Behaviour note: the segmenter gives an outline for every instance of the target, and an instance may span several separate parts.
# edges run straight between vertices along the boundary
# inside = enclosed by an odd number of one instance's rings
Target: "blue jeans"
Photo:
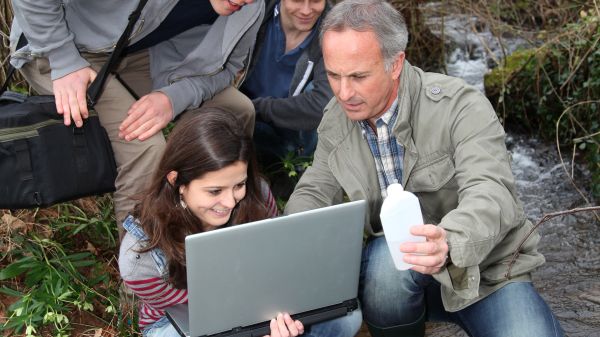
[[[354,337],[358,332],[362,323],[362,315],[360,309],[357,309],[345,316],[313,325],[307,328],[305,326],[305,333],[301,336],[310,337]]]
[[[163,316],[157,321],[151,325],[146,327],[142,332],[143,337],[179,337],[181,336],[174,327],[166,316]]]
[[[471,336],[501,337],[532,336],[564,336],[560,325],[545,302],[529,282],[516,282],[508,284],[487,297],[457,312],[445,312],[441,300],[440,285],[432,276],[410,271],[399,271],[395,268],[384,237],[379,237],[371,240],[363,251],[359,295],[365,321],[375,327],[386,328],[413,324],[423,318],[433,321],[449,321],[458,324]]]
[[[310,337],[354,337],[360,328],[362,323],[362,317],[360,309],[357,309],[345,316],[313,325],[305,328],[305,333],[301,336]],[[143,332],[143,337],[180,337],[180,335],[165,315],[163,317],[153,324],[145,328]]]
[[[291,151],[297,156],[304,157],[310,157],[315,151],[317,140],[317,135],[316,130],[297,131],[283,128],[279,128],[261,121],[257,121],[255,125],[254,136],[254,140],[259,158],[267,158],[271,160],[283,158]]]

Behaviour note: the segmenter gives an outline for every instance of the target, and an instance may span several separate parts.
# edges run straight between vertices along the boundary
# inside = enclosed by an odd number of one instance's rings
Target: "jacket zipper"
[[[251,47],[248,55],[246,64],[244,66],[242,74],[241,72],[241,77],[238,79],[236,83],[234,83],[236,88],[239,89],[242,85],[246,78],[250,67],[250,63],[252,62],[253,47],[252,49]]]
[[[137,35],[139,35],[144,25],[145,21],[143,18],[139,20],[139,24],[135,32],[134,32],[129,36],[128,41],[132,41]]]
[[[209,76],[213,76],[224,70],[224,66],[223,65],[216,69],[215,71],[204,74],[200,74],[188,76],[182,76],[176,77],[170,80],[169,81],[169,85],[171,85],[176,82],[184,78],[200,77]]]

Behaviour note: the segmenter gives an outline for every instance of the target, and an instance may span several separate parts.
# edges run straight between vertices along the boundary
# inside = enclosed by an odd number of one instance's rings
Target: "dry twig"
[[[512,275],[511,274],[512,267],[520,254],[520,250],[524,244],[541,224],[555,217],[582,212],[595,211],[600,210],[600,206],[591,206],[593,207],[578,208],[546,214],[543,217],[528,233],[522,241],[520,242],[518,247],[514,253],[511,260],[508,265],[508,269],[505,275],[506,279],[510,279]]]
[[[562,153],[560,147],[559,129],[561,118],[567,114],[574,118],[570,113],[571,110],[577,106],[585,104],[599,103],[600,101],[586,101],[582,102],[579,102],[570,106],[566,108],[556,121],[556,129],[555,136],[556,146],[561,164],[571,183],[589,206],[591,203],[583,192],[577,185],[574,180],[574,172],[569,173],[562,156]],[[591,138],[590,132],[588,131],[575,119],[577,125],[586,133],[586,137],[580,137],[577,139]],[[573,150],[573,158],[571,162],[571,167],[574,167],[574,161],[575,147]],[[594,214],[597,220],[600,221],[600,217],[594,210]]]

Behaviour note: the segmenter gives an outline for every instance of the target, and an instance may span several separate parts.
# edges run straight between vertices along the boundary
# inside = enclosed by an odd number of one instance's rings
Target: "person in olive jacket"
[[[561,327],[546,303],[532,286],[531,272],[545,261],[537,249],[539,234],[520,244],[532,228],[518,200],[505,141],[505,133],[490,103],[481,92],[457,78],[423,71],[404,60],[408,34],[403,17],[389,4],[381,0],[345,0],[332,8],[322,24],[321,40],[326,71],[335,96],[326,107],[318,132],[319,137],[313,163],[302,176],[285,209],[286,214],[322,207],[341,201],[342,191],[351,200],[367,199],[369,207],[366,229],[369,236],[363,254],[359,294],[364,318],[372,336],[423,336],[425,320],[443,320],[457,323],[471,336],[563,336]],[[414,266],[410,270],[396,271],[382,229],[379,214],[388,186],[395,182],[401,183],[405,190],[413,192],[419,199],[425,224],[410,227],[411,234],[427,238],[423,243],[403,242],[396,248],[405,253],[404,261]],[[520,253],[508,276],[509,262],[516,251]]]

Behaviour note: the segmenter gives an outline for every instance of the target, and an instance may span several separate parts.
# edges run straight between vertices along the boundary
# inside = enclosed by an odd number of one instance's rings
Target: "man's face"
[[[374,33],[370,31],[361,32],[349,29],[341,31],[328,31],[324,33],[322,44],[325,67],[330,85],[338,101],[345,111],[350,120],[370,120],[373,124],[391,105],[396,98],[400,75],[404,58],[404,52],[399,55],[390,72],[386,72],[380,46]]]
[[[324,0],[282,0],[280,8],[282,24],[286,30],[290,30],[300,32],[307,32],[311,30],[324,10],[326,1]]]
[[[241,9],[244,5],[252,3],[255,0],[209,0],[215,12],[221,16],[228,16]]]

